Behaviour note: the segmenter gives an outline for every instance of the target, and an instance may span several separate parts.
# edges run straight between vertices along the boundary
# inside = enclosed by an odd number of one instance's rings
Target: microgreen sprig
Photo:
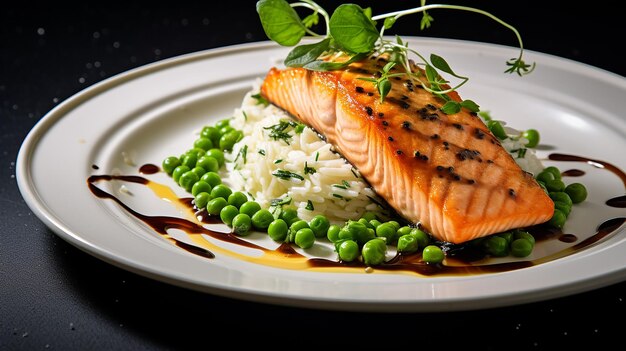
[[[381,104],[391,89],[391,77],[406,75],[419,82],[428,91],[446,101],[442,109],[446,113],[457,113],[462,107],[478,113],[479,107],[472,100],[455,101],[447,95],[465,84],[470,78],[455,73],[447,62],[440,56],[432,53],[428,59],[397,37],[395,41],[387,39],[384,35],[386,30],[391,29],[400,17],[421,13],[420,29],[430,28],[434,19],[430,14],[432,10],[445,9],[472,12],[489,17],[514,32],[519,44],[519,56],[506,61],[506,73],[516,73],[521,76],[532,72],[536,64],[527,64],[523,59],[524,48],[519,32],[512,26],[490,13],[473,7],[445,4],[426,4],[426,0],[421,0],[419,7],[373,16],[370,8],[363,8],[355,4],[343,4],[337,7],[331,16],[321,7],[312,0],[304,0],[290,4],[285,0],[259,0],[256,7],[266,34],[270,39],[284,46],[296,46],[287,56],[284,62],[287,67],[303,67],[311,70],[324,71],[339,69],[371,55],[389,54],[390,62],[381,69],[379,78],[364,78],[372,83],[381,95]],[[307,35],[323,39],[318,42],[311,44],[296,45]],[[325,20],[325,34],[320,34],[311,29],[319,24],[320,16]],[[301,19],[295,9],[300,7],[312,10],[311,14]],[[441,72],[445,73],[460,81],[450,88],[450,82],[444,79]],[[405,70],[401,73],[391,73],[392,68],[398,64]],[[409,57],[411,53],[421,60],[413,64]],[[382,20],[384,24],[377,30],[377,23]],[[416,70],[415,66],[423,70]]]

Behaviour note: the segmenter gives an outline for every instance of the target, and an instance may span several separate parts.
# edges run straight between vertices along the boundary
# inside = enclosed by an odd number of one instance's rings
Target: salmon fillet
[[[386,62],[384,57],[371,57],[340,70],[320,72],[302,68],[270,69],[261,86],[261,95],[321,134],[348,161],[355,166],[376,192],[405,219],[420,225],[437,239],[454,243],[461,243],[487,235],[546,222],[553,216],[554,203],[530,174],[523,171],[477,115],[463,109],[459,113],[447,115],[440,110],[445,101],[424,90],[420,83],[405,76],[392,78],[392,89],[383,102],[373,84],[357,78],[374,78]],[[450,98],[460,101],[459,94],[452,92]],[[392,73],[398,72],[394,66]]]

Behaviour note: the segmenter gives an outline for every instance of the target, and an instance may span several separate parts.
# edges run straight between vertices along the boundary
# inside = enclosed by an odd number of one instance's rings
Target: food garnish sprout
[[[505,73],[515,73],[522,76],[532,72],[536,65],[526,63],[523,58],[524,49],[521,36],[517,29],[490,13],[476,8],[449,4],[426,4],[426,0],[421,0],[421,6],[413,8],[373,16],[371,8],[363,8],[355,4],[343,4],[337,7],[331,15],[313,0],[302,0],[291,4],[284,0],[259,0],[256,6],[265,33],[272,40],[283,46],[295,46],[283,61],[287,67],[301,67],[312,70],[325,71],[340,69],[369,56],[388,55],[389,61],[381,70],[378,78],[362,78],[372,83],[379,93],[382,103],[390,90],[392,84],[390,78],[405,75],[417,81],[428,91],[445,100],[442,111],[448,114],[459,112],[462,107],[477,113],[480,107],[471,100],[455,101],[447,95],[456,90],[467,82],[469,78],[455,73],[443,57],[432,53],[428,59],[412,48],[397,35],[393,40],[385,36],[385,31],[391,29],[398,19],[407,15],[421,13],[420,30],[428,29],[434,20],[430,12],[439,9],[446,9],[473,12],[489,17],[514,32],[519,44],[519,55],[507,61]],[[312,28],[320,23],[320,15],[324,20],[325,34],[316,33]],[[316,43],[298,45],[305,36],[322,39]],[[441,71],[459,80],[454,86],[449,86],[450,82],[442,77]],[[313,12],[303,18],[298,15],[295,8],[305,8]],[[408,57],[413,53],[419,60],[416,64]],[[379,21],[383,22],[381,29],[376,28]],[[404,70],[396,70],[400,66]]]

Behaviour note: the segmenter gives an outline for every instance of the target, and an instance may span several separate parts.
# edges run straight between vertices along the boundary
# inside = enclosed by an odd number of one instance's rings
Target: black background
[[[15,163],[20,144],[34,124],[58,103],[89,86],[111,76],[148,63],[183,54],[226,45],[266,40],[255,11],[254,1],[202,2],[175,1],[162,4],[143,2],[87,2],[71,5],[62,2],[3,4],[0,13],[0,350],[74,349],[185,349],[193,347],[216,348],[218,343],[232,347],[248,343],[272,347],[354,347],[379,345],[421,347],[498,349],[509,348],[534,349],[588,345],[623,347],[626,282],[571,296],[517,306],[465,312],[414,314],[371,314],[302,309],[254,303],[203,294],[147,279],[100,261],[59,239],[34,216],[22,199],[15,181]],[[625,76],[624,61],[616,51],[622,50],[626,27],[619,12],[602,1],[576,6],[571,2],[457,1],[489,11],[520,29],[526,48],[583,62]],[[417,15],[401,19],[393,33],[474,40],[513,46],[517,45],[512,33],[488,19],[475,14],[441,10],[431,12],[435,20],[431,29],[420,33]],[[374,14],[416,6],[418,1],[368,1],[359,4],[372,6]],[[320,1],[329,12],[339,2]],[[236,333],[234,339],[224,336],[230,330]]]

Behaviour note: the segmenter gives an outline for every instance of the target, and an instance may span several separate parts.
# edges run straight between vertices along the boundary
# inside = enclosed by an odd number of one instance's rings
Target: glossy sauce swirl
[[[140,176],[126,175],[93,175],[88,178],[87,183],[90,190],[97,197],[114,201],[131,215],[145,223],[165,238],[182,249],[196,255],[211,259],[216,257],[215,252],[235,257],[247,261],[281,268],[294,269],[350,272],[361,271],[369,271],[364,263],[358,261],[346,262],[321,258],[309,258],[297,252],[291,244],[283,243],[272,249],[261,246],[230,233],[208,229],[205,224],[221,223],[218,217],[211,216],[204,210],[199,210],[193,206],[192,198],[178,198],[167,186],[159,184]],[[626,217],[617,217],[598,223],[596,232],[580,242],[545,257],[533,260],[522,260],[500,263],[493,262],[478,248],[463,244],[440,243],[447,257],[443,264],[428,264],[423,261],[420,253],[408,254],[397,254],[392,258],[373,269],[378,272],[410,272],[425,276],[479,274],[510,271],[527,267],[561,258],[589,247],[619,230],[626,221]],[[100,182],[114,180],[140,184],[147,186],[156,194],[193,212],[196,221],[170,216],[152,216],[140,213],[131,208],[117,197],[95,185]],[[544,225],[525,228],[535,237],[536,241],[557,240],[566,243],[573,243],[578,240],[577,236]],[[617,175],[626,184],[626,174],[618,168],[608,163],[576,156],[559,154],[551,154],[549,158],[553,160],[587,162],[597,167],[606,169]],[[214,239],[261,252],[262,255],[248,255],[226,249],[203,238],[202,235],[207,235]],[[618,207],[625,207],[626,195],[621,195],[606,201],[607,206]],[[176,239],[168,234],[169,229],[177,229],[186,233],[192,243]],[[147,164],[140,167],[140,174],[153,174],[159,171],[158,165]],[[578,170],[564,171],[564,176],[582,176],[585,172]],[[99,168],[94,165],[94,171]]]

